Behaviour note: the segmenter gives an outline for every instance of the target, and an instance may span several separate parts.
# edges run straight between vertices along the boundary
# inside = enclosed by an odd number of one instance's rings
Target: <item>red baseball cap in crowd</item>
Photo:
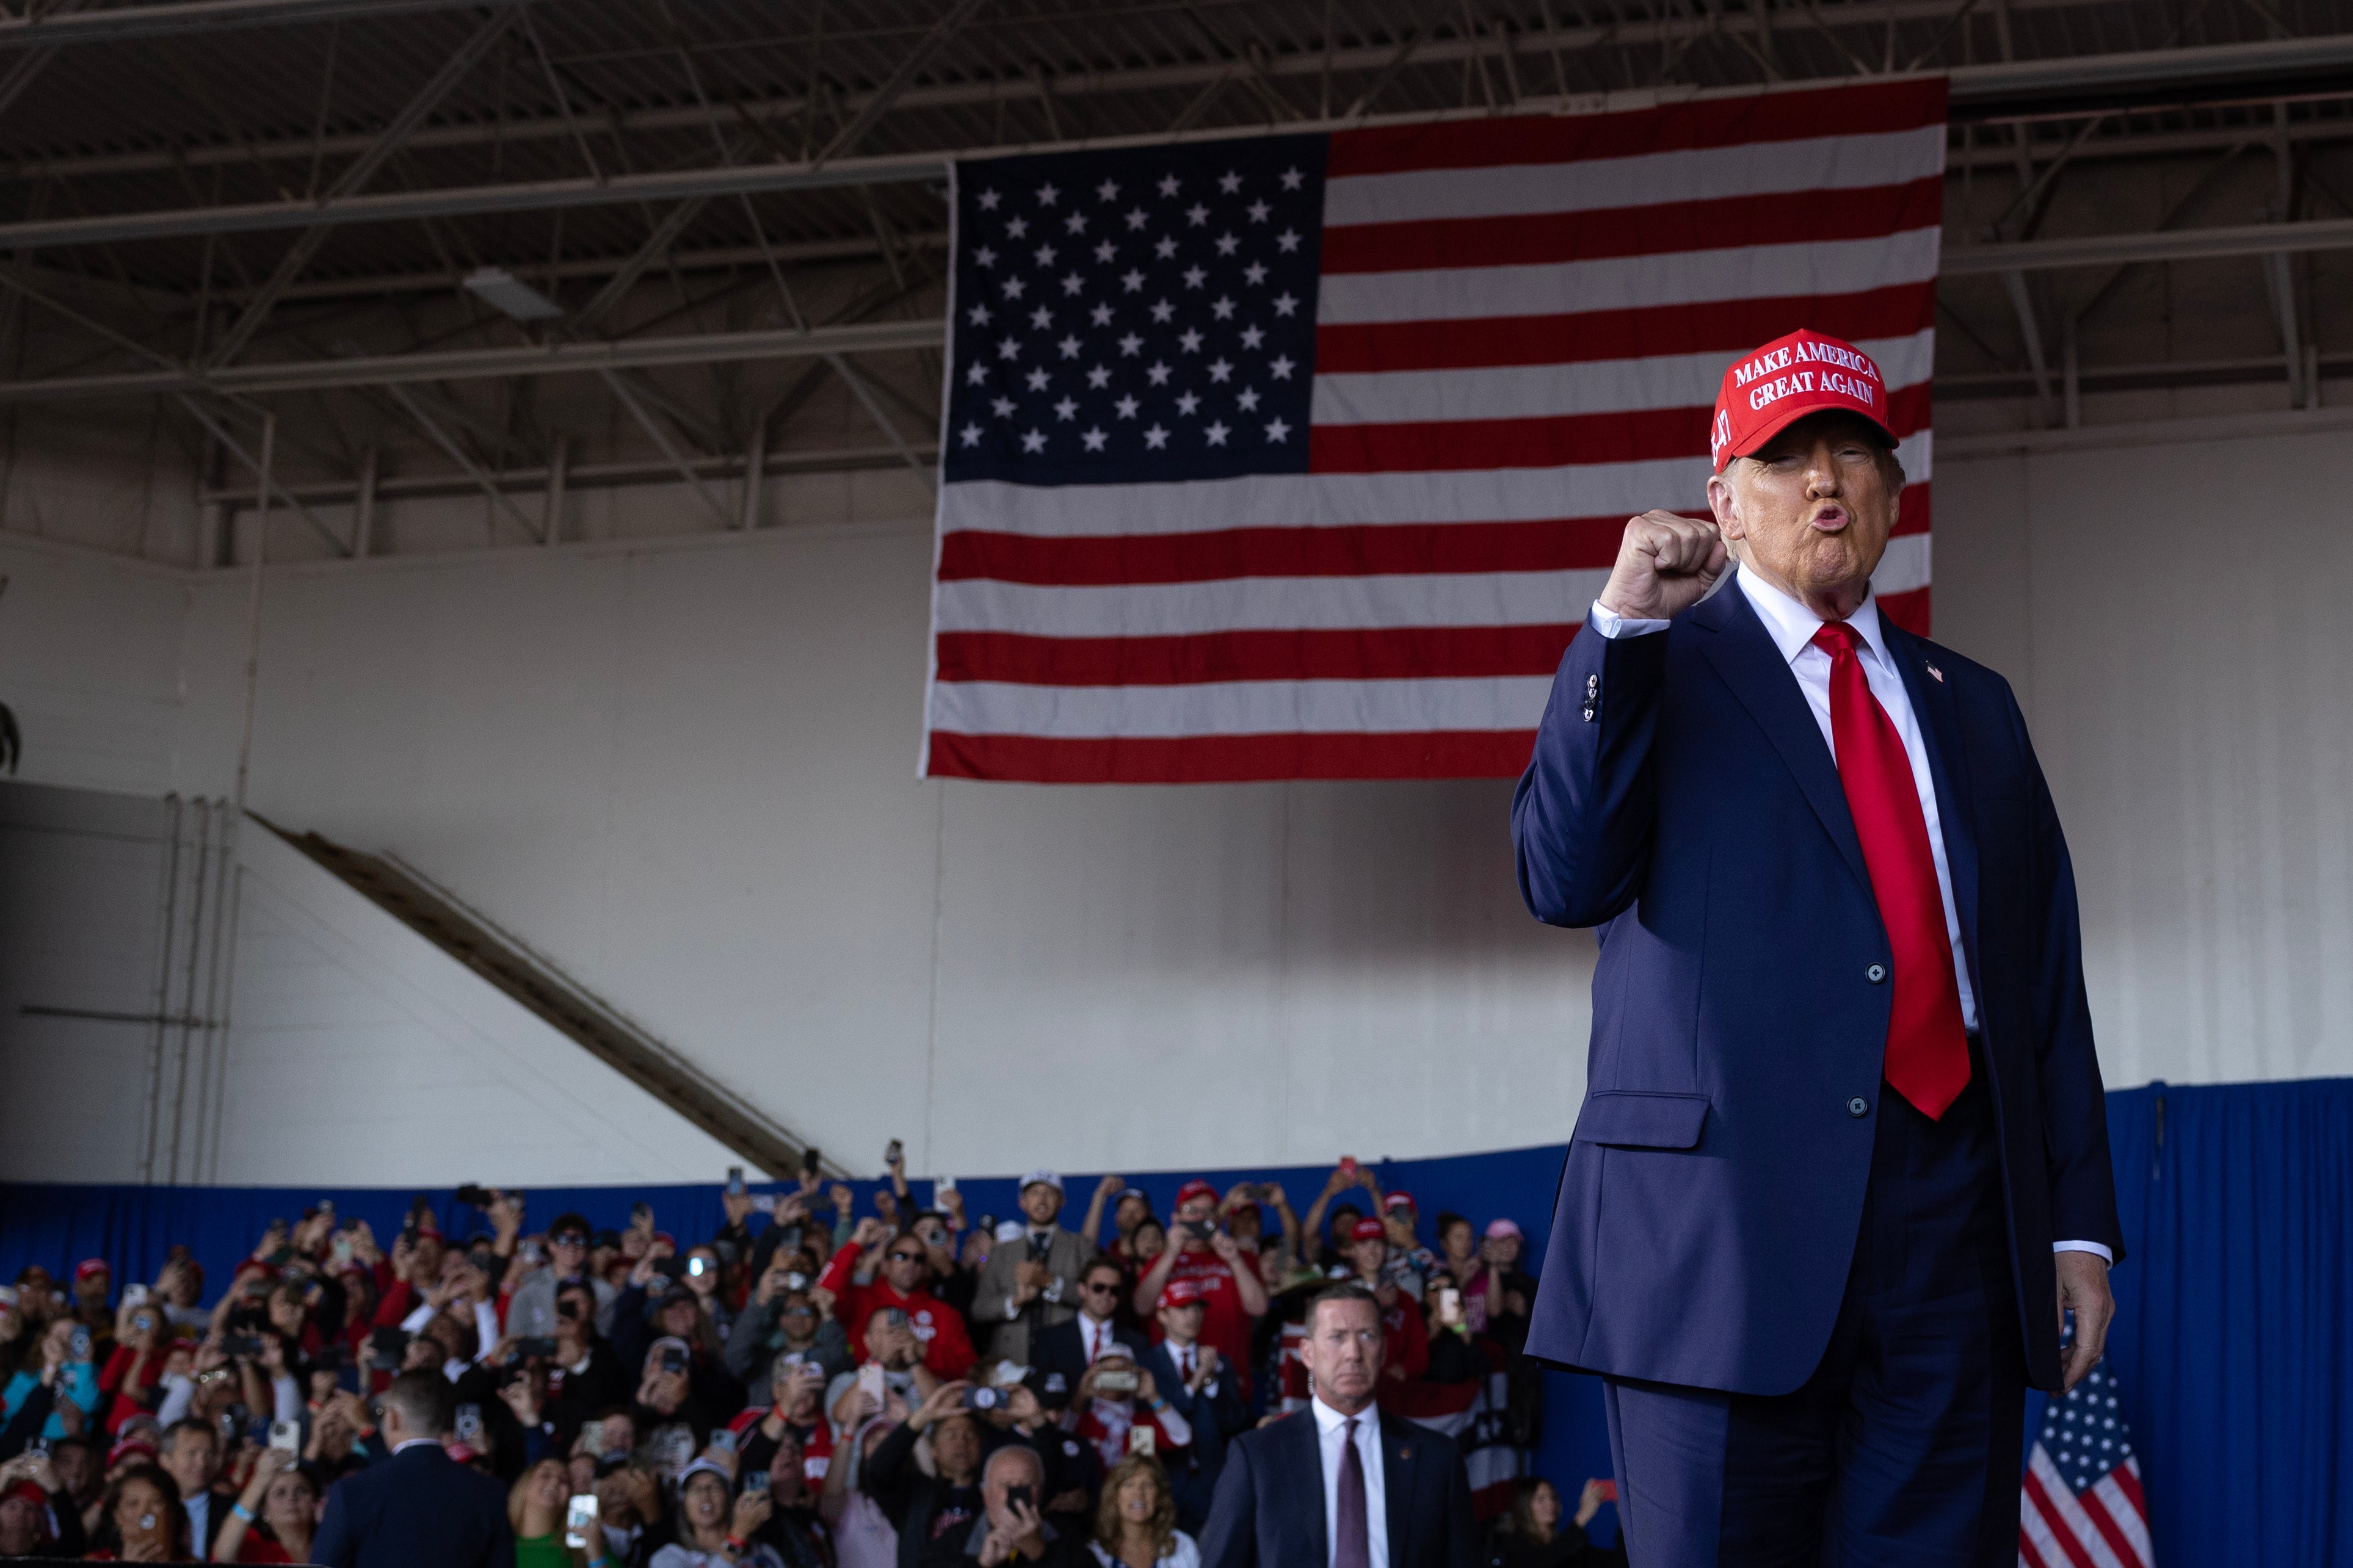
[[[1387,1236],[1386,1227],[1380,1220],[1367,1217],[1357,1220],[1350,1229],[1350,1242],[1371,1240],[1385,1240]]]
[[[1203,1298],[1202,1288],[1197,1280],[1189,1279],[1176,1279],[1169,1281],[1164,1288],[1157,1304],[1162,1309],[1177,1308],[1202,1303]]]
[[[1796,420],[1827,410],[1857,414],[1877,426],[1892,447],[1897,439],[1889,424],[1888,394],[1880,368],[1865,354],[1845,341],[1804,328],[1763,345],[1728,365],[1722,381],[1710,430],[1711,457],[1719,474],[1733,457],[1750,455]]]
[[[76,1267],[73,1278],[77,1283],[96,1276],[111,1275],[110,1266],[104,1258],[92,1258],[84,1260]]]
[[[141,1457],[152,1461],[158,1456],[155,1441],[142,1434],[135,1434],[121,1438],[110,1451],[106,1466],[110,1470],[128,1458]]]
[[[1175,1202],[1176,1205],[1179,1207],[1198,1197],[1207,1197],[1215,1202],[1219,1197],[1218,1190],[1212,1184],[1204,1179],[1196,1178],[1186,1183],[1177,1192]]]
[[[1393,1212],[1400,1208],[1419,1210],[1415,1201],[1409,1194],[1400,1190],[1392,1192],[1386,1196],[1383,1206],[1385,1212]]]

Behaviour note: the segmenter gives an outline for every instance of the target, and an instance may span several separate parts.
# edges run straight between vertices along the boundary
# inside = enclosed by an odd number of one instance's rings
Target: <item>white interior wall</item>
[[[902,1135],[918,1168],[980,1173],[1040,1157],[1077,1169],[1426,1154],[1556,1140],[1581,1094],[1591,939],[1534,926],[1511,885],[1504,782],[1059,789],[915,779],[931,531],[915,520],[785,527],[744,536],[285,568],[269,578],[251,792],[257,810],[364,848],[394,849],[527,939],[790,1126],[855,1164]],[[2077,855],[2094,1005],[2110,1082],[2206,1081],[2353,1072],[2353,978],[2331,956],[2353,942],[2353,733],[2334,585],[2353,563],[2353,538],[2331,484],[2342,437],[2322,433],[1993,458],[1939,452],[1936,613],[1940,638],[2009,672],[2021,689]],[[187,587],[175,678],[147,694],[174,717],[165,757],[53,752],[37,731],[26,770],[115,788],[220,791],[233,775],[246,626],[243,578],[216,577]],[[136,573],[119,572],[128,616],[166,613]],[[16,596],[0,617],[0,700],[14,671]],[[39,598],[79,591],[62,570],[25,574]],[[691,506],[682,495],[640,489],[622,505]],[[43,654],[62,673],[81,668],[71,648]]]

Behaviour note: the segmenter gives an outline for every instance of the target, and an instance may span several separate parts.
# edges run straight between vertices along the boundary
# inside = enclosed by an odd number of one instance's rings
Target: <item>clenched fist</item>
[[[1727,551],[1715,523],[1654,510],[1628,521],[1616,563],[1598,603],[1620,616],[1637,619],[1670,619],[1703,598],[1721,576],[1727,563]]]

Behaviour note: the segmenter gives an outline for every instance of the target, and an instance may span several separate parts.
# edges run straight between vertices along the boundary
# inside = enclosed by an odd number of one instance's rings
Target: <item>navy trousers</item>
[[[1996,1134],[1981,1054],[1972,1039],[1972,1082],[1941,1120],[1931,1121],[1883,1083],[1871,1173],[1850,1277],[1827,1352],[1810,1381],[1788,1395],[1758,1396],[1608,1378],[1605,1401],[1620,1494],[1620,1514],[1631,1568],[1749,1568],[1753,1565],[1900,1565],[1904,1568],[1988,1568],[2017,1563],[2025,1361],[2003,1213]]]

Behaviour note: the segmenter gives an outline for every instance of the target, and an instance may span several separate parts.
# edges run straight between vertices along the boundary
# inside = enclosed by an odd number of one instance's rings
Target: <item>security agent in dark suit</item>
[[[1029,1342],[1029,1363],[1039,1374],[1038,1387],[1040,1399],[1049,1405],[1064,1405],[1072,1398],[1084,1373],[1102,1348],[1111,1344],[1125,1345],[1140,1366],[1151,1347],[1143,1337],[1115,1322],[1114,1316],[1124,1277],[1116,1263],[1103,1257],[1087,1264],[1079,1277],[1079,1314],[1033,1334]]]
[[[1384,1361],[1381,1309],[1370,1291],[1351,1281],[1325,1289],[1310,1303],[1303,1357],[1314,1383],[1310,1407],[1240,1436],[1229,1447],[1200,1544],[1204,1568],[1471,1568],[1477,1561],[1471,1495],[1461,1458],[1451,1438],[1378,1413],[1373,1404]]]
[[[1138,1362],[1170,1406],[1190,1426],[1192,1442],[1157,1455],[1168,1475],[1180,1529],[1198,1535],[1208,1515],[1217,1480],[1223,1468],[1228,1440],[1250,1426],[1250,1413],[1231,1368],[1222,1363],[1215,1347],[1198,1343],[1205,1309],[1197,1282],[1180,1279],[1165,1287],[1156,1315],[1165,1338]]]
[[[513,1568],[516,1547],[506,1508],[506,1487],[450,1459],[439,1441],[454,1424],[456,1402],[450,1382],[437,1371],[403,1373],[382,1395],[381,1432],[392,1456],[388,1460],[346,1478],[332,1488],[311,1561],[335,1568]]]

